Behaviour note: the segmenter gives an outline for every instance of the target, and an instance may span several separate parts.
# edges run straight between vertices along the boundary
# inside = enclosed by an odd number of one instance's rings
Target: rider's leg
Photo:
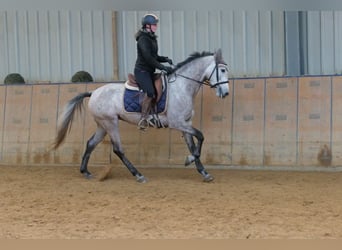
[[[156,96],[156,91],[154,87],[154,74],[152,73],[135,68],[135,71],[134,71],[137,82],[139,85],[140,89],[142,89],[145,94],[143,99],[142,104],[141,118],[138,124],[138,128],[143,130],[147,128],[148,126],[148,117],[149,117],[152,106],[152,101]]]
[[[138,125],[139,129],[144,130],[148,127],[148,118],[151,110],[152,104],[152,102],[153,98],[148,96],[147,94],[144,94],[144,97],[142,103],[141,117],[139,122]]]

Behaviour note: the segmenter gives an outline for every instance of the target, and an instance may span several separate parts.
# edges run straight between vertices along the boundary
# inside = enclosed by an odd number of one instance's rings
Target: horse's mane
[[[179,63],[174,67],[174,71],[178,69],[192,61],[198,58],[201,58],[202,57],[214,55],[215,54],[210,52],[204,51],[202,52],[193,52],[188,58],[183,61]]]

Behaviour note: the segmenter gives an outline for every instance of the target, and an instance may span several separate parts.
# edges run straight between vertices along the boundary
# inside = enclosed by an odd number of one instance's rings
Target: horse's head
[[[213,61],[210,65],[205,73],[207,76],[207,80],[211,88],[215,88],[216,90],[216,95],[222,98],[226,97],[229,93],[229,83],[228,68],[226,63],[224,62],[221,49],[220,49],[215,52],[213,56],[214,60]]]
[[[229,93],[229,85],[228,70],[227,65],[224,61],[222,55],[221,48],[214,53],[206,52],[198,53],[200,52],[195,52],[189,56],[186,60],[177,64],[174,69],[175,75],[176,77],[179,76],[193,83],[204,84],[216,89],[216,95],[222,98],[226,97]],[[196,69],[191,69],[193,65]],[[190,74],[194,76],[190,78]],[[200,85],[193,85],[197,87]]]

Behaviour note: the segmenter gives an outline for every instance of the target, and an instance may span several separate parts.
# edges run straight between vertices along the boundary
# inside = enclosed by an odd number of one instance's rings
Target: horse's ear
[[[219,49],[215,51],[215,55],[214,55],[216,63],[219,63],[223,61],[222,55],[222,51],[220,47]]]

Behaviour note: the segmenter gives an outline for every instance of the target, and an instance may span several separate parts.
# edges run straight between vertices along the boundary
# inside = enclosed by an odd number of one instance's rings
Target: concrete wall
[[[229,168],[235,166],[245,168],[262,167],[286,167],[296,169],[308,169],[312,167],[331,169],[342,165],[342,120],[341,116],[342,108],[342,76],[317,76],[315,77],[259,78],[232,79],[230,83],[231,95],[224,100],[218,99],[212,89],[204,87],[196,98],[194,125],[203,131],[205,138],[202,154],[203,164]],[[45,84],[13,86],[7,85],[0,86],[0,164],[24,165],[28,164],[61,165],[79,165],[87,141],[95,129],[95,125],[87,111],[78,118],[64,144],[55,152],[46,152],[55,135],[57,117],[66,102],[78,93],[99,87],[104,83],[92,83],[90,84]],[[127,157],[136,165],[164,166],[184,163],[185,156],[189,154],[180,132],[167,129],[150,129],[147,134],[139,132],[136,127],[122,122],[120,126],[123,144]],[[107,137],[104,142],[98,146],[92,156],[90,165],[121,164],[116,156],[112,154],[110,144]],[[142,146],[143,141],[146,146]]]

